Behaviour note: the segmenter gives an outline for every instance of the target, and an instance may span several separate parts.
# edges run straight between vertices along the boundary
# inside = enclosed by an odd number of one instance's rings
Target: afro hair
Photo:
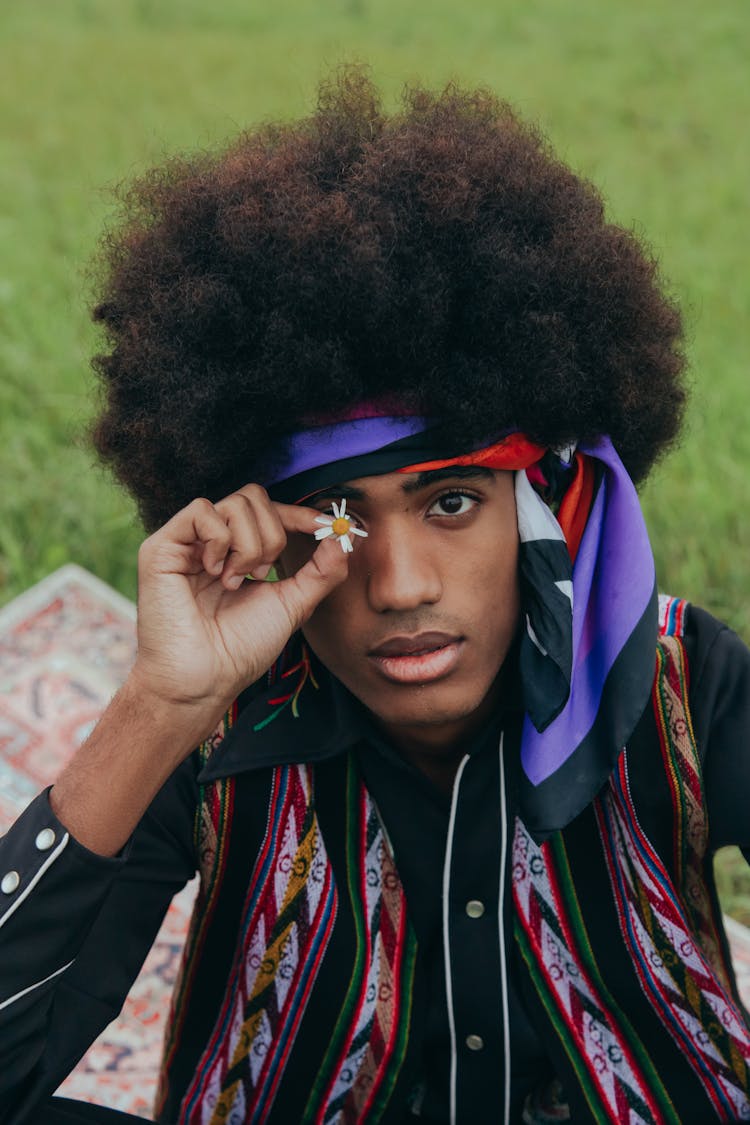
[[[102,409],[92,434],[97,451],[135,498],[145,525],[153,530],[197,495],[215,500],[250,480],[265,480],[286,436],[310,418],[374,398],[390,398],[431,417],[456,442],[470,442],[513,426],[544,445],[556,446],[609,433],[632,477],[639,482],[679,431],[685,403],[680,315],[660,285],[656,263],[631,233],[605,220],[601,195],[556,158],[539,132],[486,90],[406,90],[400,113],[386,115],[366,70],[349,67],[321,86],[316,110],[308,119],[249,130],[223,151],[170,160],[121,193],[122,213],[103,243],[100,294],[93,315],[104,328],[105,346],[93,362],[102,384]]]

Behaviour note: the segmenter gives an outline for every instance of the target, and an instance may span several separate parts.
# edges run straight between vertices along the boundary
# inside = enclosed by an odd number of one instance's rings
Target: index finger
[[[314,521],[321,515],[320,510],[298,505],[290,505],[277,502],[272,502],[286,532],[299,532],[312,534],[321,526]]]
[[[249,483],[237,489],[237,493],[247,498],[254,505],[259,504],[263,507],[268,507],[278,516],[284,531],[298,531],[314,534],[317,530],[319,525],[315,521],[320,512],[316,507],[307,507],[303,504],[284,504],[271,498],[263,486]]]
[[[279,519],[284,530],[290,532],[314,533],[318,526],[315,522],[315,518],[320,515],[320,511],[300,505],[294,505],[273,501],[263,487],[253,483],[249,483],[237,489],[237,493],[247,498],[254,507],[258,506],[272,510]]]

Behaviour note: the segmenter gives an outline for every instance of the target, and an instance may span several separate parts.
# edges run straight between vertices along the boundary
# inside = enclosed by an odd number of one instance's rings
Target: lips
[[[462,637],[440,632],[426,632],[411,636],[394,636],[373,649],[369,654],[379,671],[392,682],[407,684],[422,684],[432,682],[448,675],[456,666],[464,643]]]
[[[411,636],[396,636],[389,639],[371,651],[370,655],[377,657],[390,657],[409,656],[433,651],[459,641],[459,637],[442,632],[430,631]]]

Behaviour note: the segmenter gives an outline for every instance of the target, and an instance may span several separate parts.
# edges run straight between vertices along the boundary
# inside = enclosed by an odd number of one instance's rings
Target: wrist
[[[147,719],[155,733],[162,731],[168,738],[168,742],[183,759],[188,752],[211,734],[232,702],[236,695],[231,692],[224,697],[209,695],[191,696],[186,693],[178,695],[157,685],[152,675],[140,667],[136,662],[114,701],[126,712],[132,708]]]
[[[187,704],[166,700],[143,684],[138,674],[131,674],[102,716],[92,733],[66,766],[54,786],[50,796],[53,811],[76,839],[91,851],[103,855],[113,856],[122,848],[156,794],[195,747],[215,729],[223,713],[222,703]]]

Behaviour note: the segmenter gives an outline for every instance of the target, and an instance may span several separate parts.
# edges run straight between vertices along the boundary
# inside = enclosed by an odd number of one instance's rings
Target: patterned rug
[[[60,569],[0,611],[0,831],[4,831],[31,799],[55,779],[63,763],[89,732],[131,665],[135,648],[135,606],[90,574],[73,564]],[[60,1089],[65,1095],[150,1118],[166,1014],[196,888],[192,883],[174,899],[164,923],[118,1020],[108,1027]]]
[[[4,830],[38,792],[52,782],[67,758],[89,732],[106,703],[123,680],[132,661],[135,642],[135,611],[133,605],[86,571],[71,564],[60,569],[0,611],[0,832]],[[150,1117],[165,1019],[196,887],[192,882],[173,902],[161,930],[119,1018],[100,1037],[61,1088],[61,1094]],[[727,918],[728,934],[745,1004],[750,1007],[750,930]]]

